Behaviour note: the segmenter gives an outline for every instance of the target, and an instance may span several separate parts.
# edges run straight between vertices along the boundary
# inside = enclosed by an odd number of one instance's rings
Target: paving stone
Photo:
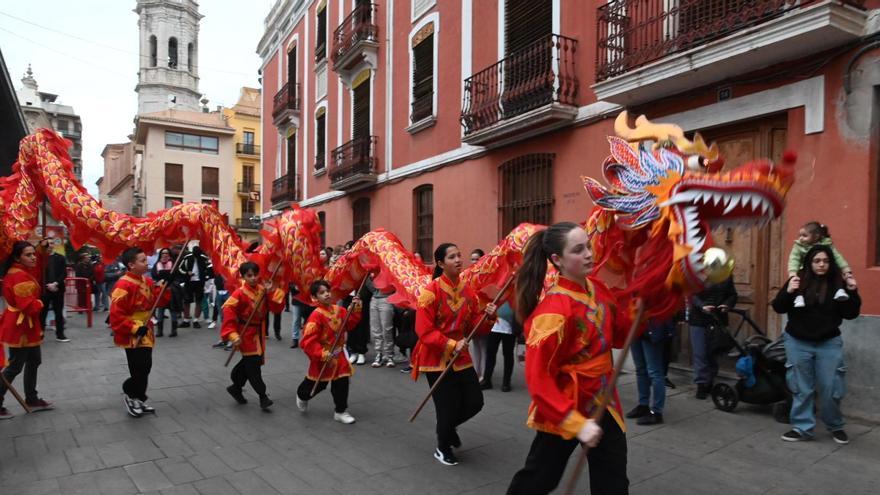
[[[168,458],[155,461],[155,463],[169,479],[172,483],[176,485],[188,483],[199,480],[203,478],[202,474],[197,470],[182,456]]]
[[[73,473],[77,473],[100,470],[106,467],[102,461],[96,448],[92,447],[80,447],[69,449],[64,452]]]
[[[159,490],[172,487],[173,483],[169,480],[153,462],[146,462],[125,466],[125,471],[140,491]]]

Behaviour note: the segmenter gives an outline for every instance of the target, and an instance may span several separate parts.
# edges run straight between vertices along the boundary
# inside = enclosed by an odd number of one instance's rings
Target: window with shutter
[[[297,50],[296,46],[293,46],[288,53],[287,58],[287,81],[292,85],[297,82]]]
[[[254,170],[254,166],[250,165],[244,165],[242,171],[242,182],[246,187],[249,192],[254,183],[254,177],[255,179]]]
[[[219,195],[219,168],[213,167],[202,167],[202,195]]]
[[[315,170],[323,170],[326,165],[326,153],[325,149],[326,143],[326,114],[322,114],[316,118],[316,153]]]
[[[433,185],[418,186],[414,191],[415,215],[415,240],[416,252],[420,253],[423,259],[427,260],[431,259],[433,248]]]
[[[358,198],[353,205],[353,241],[358,239],[370,231],[370,198]]]
[[[505,162],[500,167],[500,184],[499,207],[501,222],[500,236],[504,236],[521,223],[526,222],[548,225],[552,222],[552,209],[554,201],[552,182],[552,163],[555,155],[550,153],[526,154]]]
[[[288,175],[296,173],[296,133],[287,138],[287,173]]]
[[[326,59],[327,49],[327,8],[325,7],[317,14],[317,30],[316,39],[315,60],[317,63]]]
[[[433,100],[434,62],[433,58],[434,48],[434,37],[432,29],[430,34],[420,38],[418,34],[413,40],[414,45],[412,54],[413,58],[412,97],[413,101],[412,105],[411,122],[415,123],[433,115]],[[433,24],[428,25],[433,28]]]
[[[509,118],[552,102],[555,77],[552,71],[553,48],[552,33],[552,0],[505,0],[505,56],[503,69],[504,87],[501,104],[504,118]]]
[[[505,0],[505,56],[508,56],[527,47],[535,41],[552,33],[552,0]]]
[[[412,20],[415,21],[432,8],[436,4],[436,0],[412,0]]]
[[[326,232],[327,228],[326,219],[326,213],[321,210],[318,214],[318,219],[321,226],[320,238],[321,246],[322,248],[326,246]]]
[[[165,188],[166,192],[170,192],[183,193],[183,164],[177,164],[165,163]]]
[[[371,81],[368,79],[353,89],[353,111],[354,115],[353,122],[353,139],[370,137],[370,89]]]

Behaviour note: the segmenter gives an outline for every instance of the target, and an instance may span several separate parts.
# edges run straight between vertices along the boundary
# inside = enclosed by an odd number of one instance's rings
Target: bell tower
[[[199,22],[203,16],[198,13],[198,3],[194,0],[138,0],[134,12],[138,14],[139,38],[139,64],[138,83],[135,90],[138,94],[138,114],[157,112],[171,108],[183,110],[199,111],[198,45]]]

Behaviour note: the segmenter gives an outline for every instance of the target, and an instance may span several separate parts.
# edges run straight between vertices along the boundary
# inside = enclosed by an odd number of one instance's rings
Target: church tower
[[[198,40],[199,23],[202,16],[198,11],[198,3],[194,0],[138,0],[134,11],[139,17],[139,77],[136,89],[138,96],[138,115],[172,109],[199,111]]]

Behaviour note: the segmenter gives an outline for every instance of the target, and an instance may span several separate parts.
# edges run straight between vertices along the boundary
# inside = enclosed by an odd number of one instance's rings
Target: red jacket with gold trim
[[[150,311],[161,289],[151,279],[129,272],[117,281],[111,294],[111,302],[109,320],[111,328],[114,333],[114,342],[117,346],[125,348],[153,348],[155,341]],[[149,329],[146,335],[139,340],[135,334],[141,325],[146,325]],[[169,301],[171,296],[170,289],[166,289],[163,294],[159,305],[165,304]]]
[[[444,274],[429,283],[420,294],[416,316],[416,332],[419,339],[412,353],[413,378],[417,379],[420,372],[442,371],[447,365],[454,352],[456,342],[465,338],[483,315],[483,311],[475,293],[460,279],[457,287]],[[453,365],[453,371],[459,371],[473,366],[469,350],[465,347]],[[484,335],[490,331],[497,317],[487,317],[475,334]]]
[[[559,435],[567,439],[574,437],[594,410],[602,386],[610,380],[613,369],[611,347],[621,347],[627,334],[631,317],[628,308],[617,308],[611,292],[597,279],[587,278],[587,289],[566,278],[559,277],[558,283],[548,290],[544,298],[525,322],[524,330],[526,341],[526,380],[532,399],[529,409],[528,426],[537,430]],[[615,388],[607,410],[625,431],[619,397]]]
[[[351,366],[344,353],[340,352],[334,357],[330,357],[332,351],[331,347],[347,313],[346,309],[337,305],[325,306],[320,304],[310,315],[303,330],[301,347],[310,360],[307,378],[313,381],[330,381],[353,375]],[[361,320],[362,313],[360,308],[356,308],[346,323],[346,327],[337,344],[336,349],[340,350],[344,348],[347,337],[347,333],[353,330]],[[326,367],[323,374],[319,377],[324,361],[329,358],[333,360]]]
[[[40,313],[43,307],[40,297],[41,293],[40,284],[33,271],[18,263],[14,263],[3,278],[2,294],[7,306],[0,318],[0,341],[13,348],[39,346],[43,340],[43,332],[40,323]]]
[[[265,298],[251,320],[247,328],[243,328],[254,309],[265,289],[261,284],[251,288],[248,284],[243,284],[232,293],[223,306],[223,320],[221,328],[221,338],[230,341],[240,338],[239,349],[243,356],[263,355],[265,350],[265,337],[263,329],[263,325],[267,318],[266,299],[268,299],[268,311],[275,313],[282,311],[284,307],[285,292],[280,288],[276,288]]]

